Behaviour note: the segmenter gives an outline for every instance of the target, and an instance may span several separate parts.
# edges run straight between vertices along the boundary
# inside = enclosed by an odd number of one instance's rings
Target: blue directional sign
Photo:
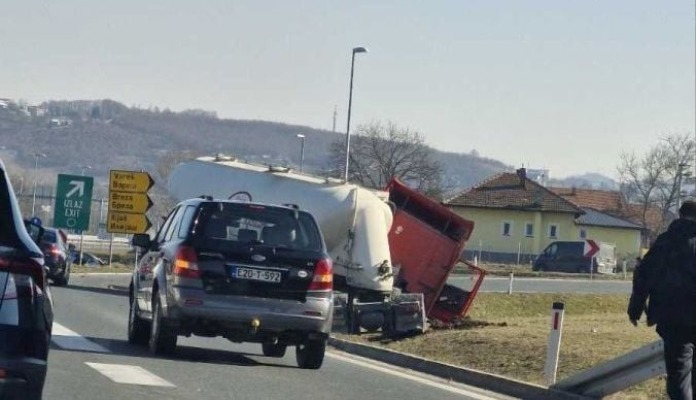
[[[56,195],[56,201],[54,209],[54,226],[79,231],[88,230],[92,199],[93,177],[74,175],[59,174],[58,177]]]

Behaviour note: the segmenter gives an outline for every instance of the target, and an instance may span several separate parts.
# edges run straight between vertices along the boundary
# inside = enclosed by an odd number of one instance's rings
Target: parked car
[[[153,240],[146,234],[133,235],[132,243],[146,251],[134,271],[130,287],[129,342],[147,344],[154,354],[169,354],[174,353],[178,335],[222,336],[234,342],[261,342],[264,356],[283,357],[289,345],[296,346],[296,360],[301,369],[318,369],[322,364],[333,315],[333,266],[317,223],[311,214],[293,207],[227,200],[214,200],[208,197],[187,200],[181,203],[171,212]]]
[[[72,263],[72,258],[70,255],[74,250],[74,245],[67,243],[67,235],[63,230],[56,228],[46,227],[45,232],[41,241],[40,245],[44,255],[45,264],[48,269],[48,276],[56,286],[63,286],[68,285]]]
[[[592,241],[599,247],[597,254],[593,257],[584,256],[585,252],[586,241],[554,241],[547,246],[542,253],[537,256],[531,268],[535,271],[552,271],[578,273],[597,273],[610,274],[616,272],[616,263],[615,246],[608,243]]]
[[[102,266],[108,264],[103,260],[92,253],[82,252],[82,259],[80,263],[80,252],[74,249],[71,253],[71,261],[73,265],[78,264],[76,265],[98,266]]]
[[[43,228],[34,222],[23,220],[4,165],[0,159],[0,375],[0,398],[10,400],[37,400],[41,399],[46,373],[53,315],[53,306],[47,281],[43,255],[37,243],[44,232]]]

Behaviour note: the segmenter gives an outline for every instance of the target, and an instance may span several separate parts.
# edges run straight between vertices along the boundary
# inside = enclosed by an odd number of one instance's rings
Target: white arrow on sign
[[[78,197],[80,197],[84,196],[84,189],[85,183],[86,182],[82,181],[73,180],[68,183],[74,187],[71,190],[67,192],[66,197],[70,197],[77,192],[79,192]]]

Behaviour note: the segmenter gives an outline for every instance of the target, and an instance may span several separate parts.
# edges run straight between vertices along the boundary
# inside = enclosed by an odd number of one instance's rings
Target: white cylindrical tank
[[[391,260],[388,239],[388,233],[393,219],[390,207],[386,203],[386,192],[373,191],[359,186],[293,172],[283,168],[263,166],[236,161],[217,161],[212,157],[202,157],[195,160],[177,165],[171,173],[168,185],[170,193],[179,200],[206,195],[226,199],[241,192],[247,192],[253,201],[276,204],[295,204],[313,214],[319,223],[330,254],[334,261],[335,273],[346,278],[347,285],[354,288],[385,293],[391,292],[393,283]]]

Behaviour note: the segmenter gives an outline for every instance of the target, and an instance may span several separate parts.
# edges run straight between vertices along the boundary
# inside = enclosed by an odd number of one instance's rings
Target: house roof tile
[[[583,207],[584,214],[577,218],[576,222],[580,225],[597,226],[617,228],[633,229],[638,230],[643,229],[640,225],[630,221],[598,211],[592,208]]]
[[[548,187],[550,191],[558,195],[582,208],[591,208],[596,210],[622,213],[626,211],[627,205],[619,191],[609,191],[593,189],[568,188],[558,187]]]
[[[504,172],[496,175],[478,185],[463,192],[444,202],[447,206],[455,206],[540,211],[549,211],[565,213],[582,214],[582,209],[562,197],[555,194],[532,180],[526,178],[526,172],[523,168],[514,173]]]

